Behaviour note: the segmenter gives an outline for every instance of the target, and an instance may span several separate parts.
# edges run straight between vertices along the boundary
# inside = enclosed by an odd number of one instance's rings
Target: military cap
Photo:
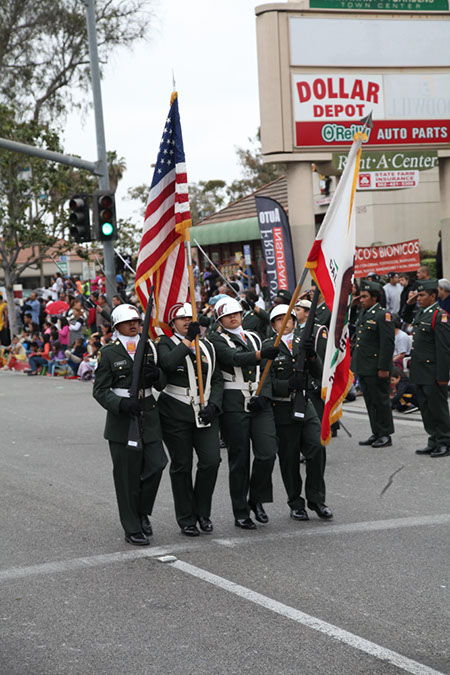
[[[374,272],[370,272],[367,276],[367,278],[375,282],[379,282],[380,280],[380,275]]]
[[[425,291],[436,291],[437,293],[438,287],[438,280],[436,279],[428,279],[426,280],[419,280],[416,284],[416,289],[418,292]]]
[[[276,293],[276,297],[283,299],[285,302],[289,304],[292,298],[291,294],[288,290],[284,289],[278,289]]]
[[[382,288],[380,284],[376,282],[368,280],[364,280],[361,284],[361,291],[372,292],[377,291],[381,291]]]

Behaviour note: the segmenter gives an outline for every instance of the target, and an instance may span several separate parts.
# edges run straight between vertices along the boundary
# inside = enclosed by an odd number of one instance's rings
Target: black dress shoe
[[[329,519],[333,518],[333,514],[330,508],[326,504],[322,503],[317,504],[317,503],[308,502],[308,508],[316,512],[319,517],[323,519]]]
[[[143,532],[137,532],[139,533],[129,534],[125,533],[125,541],[133,545],[138,546],[146,546],[150,543],[147,537]]]
[[[442,457],[450,455],[450,446],[442,445],[440,445],[431,452],[430,457]]]
[[[377,440],[377,437],[373,434],[365,441],[360,441],[359,444],[361,446],[368,446],[373,444],[373,442]]]
[[[253,520],[249,517],[248,517],[244,519],[235,519],[235,526],[236,526],[242,529],[249,530],[253,530],[257,527]]]
[[[249,501],[249,506],[252,511],[253,511],[255,515],[255,519],[259,522],[265,524],[269,522],[269,518],[266,513],[261,503],[250,503]]]
[[[305,521],[309,520],[309,516],[304,508],[303,509],[299,509],[291,510],[290,516],[295,520],[301,521]]]
[[[149,519],[147,515],[145,514],[141,514],[140,517],[141,528],[143,533],[148,537],[152,536],[153,533],[151,524]]]
[[[431,454],[433,452],[438,448],[434,447],[431,447],[427,445],[428,446],[422,449],[417,449],[415,452],[416,454],[421,455]]]
[[[392,446],[392,441],[390,436],[383,436],[379,438],[378,438],[372,443],[372,447],[375,448],[381,448],[385,447]]]
[[[181,529],[182,533],[187,536],[192,537],[196,537],[200,535],[200,533],[196,525],[189,525],[191,526],[186,526],[182,528]]]
[[[210,519],[206,517],[199,516],[198,519],[199,524],[201,531],[205,532],[206,533],[211,533],[213,530],[213,525]]]

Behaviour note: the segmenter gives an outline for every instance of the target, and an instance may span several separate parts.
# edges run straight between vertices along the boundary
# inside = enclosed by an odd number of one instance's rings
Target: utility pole
[[[82,0],[87,12],[87,25],[89,48],[94,111],[95,117],[96,138],[97,144],[97,154],[99,169],[99,174],[98,182],[100,190],[110,191],[110,186],[107,161],[107,156],[104,125],[100,74],[98,54],[95,9],[95,0]],[[109,304],[112,308],[112,297],[116,292],[115,274],[114,251],[113,241],[103,241],[103,253],[106,282],[106,291]]]

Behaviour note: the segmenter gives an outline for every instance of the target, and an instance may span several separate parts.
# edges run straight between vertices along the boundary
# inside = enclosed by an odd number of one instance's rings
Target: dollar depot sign
[[[360,119],[372,112],[374,125],[368,132],[367,146],[390,146],[394,145],[417,146],[423,145],[441,147],[450,142],[450,73],[392,74],[372,73],[368,74],[304,73],[293,72],[291,76],[292,86],[295,148],[334,148],[351,144],[354,134],[361,129]]]

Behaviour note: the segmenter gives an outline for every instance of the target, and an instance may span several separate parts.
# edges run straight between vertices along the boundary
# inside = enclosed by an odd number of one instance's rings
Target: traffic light
[[[70,235],[73,240],[78,243],[91,241],[90,220],[89,197],[86,193],[73,195],[69,202],[70,216],[69,214],[70,230]]]
[[[103,191],[94,193],[93,198],[93,211],[95,230],[95,238],[101,241],[114,240],[117,236],[117,229],[114,194],[110,192]]]

